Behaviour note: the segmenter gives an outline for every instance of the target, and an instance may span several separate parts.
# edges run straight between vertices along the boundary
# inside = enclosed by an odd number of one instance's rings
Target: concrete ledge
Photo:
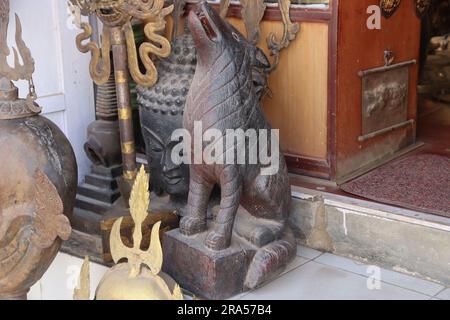
[[[293,205],[291,217],[291,224],[300,244],[304,244],[316,249],[348,257],[387,268],[444,284],[450,287],[450,219],[423,213],[327,193],[315,190],[297,187],[292,187],[293,193]]]

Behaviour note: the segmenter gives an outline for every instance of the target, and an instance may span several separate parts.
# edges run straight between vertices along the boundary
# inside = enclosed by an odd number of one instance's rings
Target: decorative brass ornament
[[[171,278],[161,272],[163,260],[163,253],[159,235],[161,222],[156,223],[152,228],[150,245],[148,250],[141,250],[142,236],[142,224],[148,215],[147,211],[150,203],[148,187],[149,183],[149,177],[142,166],[136,178],[130,197],[130,213],[135,224],[133,235],[133,247],[131,248],[123,244],[120,233],[120,228],[123,218],[116,221],[113,226],[110,237],[111,254],[116,265],[107,272],[101,281],[96,291],[96,300],[183,300],[181,289]],[[84,266],[80,276],[80,288],[75,290],[74,298],[81,300],[89,299],[88,267]],[[127,263],[118,263],[123,259],[127,259]],[[87,266],[88,260],[84,260]]]
[[[85,257],[84,261],[81,268],[79,280],[79,288],[75,288],[73,298],[75,300],[89,300],[90,298],[90,265],[89,257]]]
[[[164,30],[166,24],[165,20],[162,18],[154,22],[147,23],[144,28],[144,33],[149,42],[145,42],[140,46],[139,51],[142,64],[147,72],[143,75],[139,68],[138,60],[136,54],[136,47],[131,23],[125,24],[124,28],[127,44],[129,68],[131,75],[135,82],[141,85],[149,87],[154,86],[158,78],[158,72],[151,58],[151,54],[162,58],[166,58],[170,55],[171,49],[171,45],[169,41],[158,33]],[[169,9],[163,9],[161,17],[164,17],[172,12],[173,6]],[[156,43],[157,45],[153,44],[152,42]]]
[[[76,43],[78,48],[80,52],[85,53],[91,52],[92,58],[89,68],[91,77],[97,85],[101,85],[106,84],[110,76],[111,71],[110,50],[110,34],[107,27],[103,28],[101,51],[98,47],[94,42],[89,42],[85,45],[82,44],[82,42],[88,39],[92,36],[92,27],[86,23],[81,23],[81,28],[85,31],[76,37]]]
[[[431,0],[413,0],[415,3],[417,17],[422,18],[428,11],[431,5]]]
[[[259,42],[260,32],[260,23],[264,15],[266,9],[266,5],[264,0],[241,0],[242,11],[242,15],[246,29],[247,33],[247,38],[251,43],[255,45]]]
[[[382,11],[383,16],[387,18],[390,18],[397,10],[400,5],[401,1],[402,0],[381,0],[380,3],[380,7]]]
[[[300,25],[297,23],[292,23],[290,16],[290,10],[291,0],[278,0],[279,8],[281,12],[284,28],[282,39],[279,41],[274,33],[270,34],[267,39],[268,47],[272,56],[274,56],[274,61],[271,68],[268,72],[273,72],[277,67],[279,63],[280,59],[280,54],[282,50],[288,47],[291,42],[295,40],[297,34],[300,30]]]
[[[42,171],[37,170],[35,175],[36,185],[36,214],[34,222],[34,234],[31,238],[36,245],[42,249],[49,248],[58,237],[64,240],[68,240],[72,231],[68,218],[63,215],[63,203],[55,187],[48,178]]]
[[[162,264],[162,250],[159,241],[159,236],[154,239],[154,233],[152,230],[152,240],[148,251],[144,252],[140,248],[142,240],[142,224],[146,217],[150,202],[148,189],[149,181],[148,175],[146,174],[143,165],[136,179],[130,198],[130,213],[135,224],[133,235],[134,248],[127,248],[122,242],[120,234],[120,228],[123,218],[121,218],[113,225],[110,242],[112,258],[116,264],[123,258],[127,258],[130,269],[130,277],[135,277],[139,274],[142,264],[147,265],[152,271],[156,275],[160,272]]]
[[[84,53],[91,52],[90,74],[95,83],[99,85],[107,83],[111,73],[111,66],[110,51],[112,51],[119,113],[124,114],[131,113],[131,103],[129,83],[129,74],[137,84],[148,87],[154,86],[158,79],[158,73],[150,55],[164,58],[168,57],[171,51],[171,43],[159,33],[165,29],[166,23],[165,19],[174,9],[173,5],[164,8],[164,0],[70,0],[71,5],[77,6],[78,10],[71,10],[76,14],[75,21],[84,30],[76,39],[78,49]],[[126,153],[122,152],[123,168],[123,177],[118,181],[122,196],[128,202],[130,191],[137,172],[136,157],[136,152],[134,148]],[[87,23],[81,22],[79,15],[95,14],[103,22],[102,40],[100,45],[88,39],[92,36],[92,27]],[[119,119],[120,135],[122,145],[134,145],[134,131],[132,119]],[[144,32],[146,39],[137,50],[131,23],[132,18],[145,21]],[[138,56],[139,55],[145,73],[141,72]],[[86,44],[82,43],[87,40]]]
[[[289,45],[295,38],[300,29],[299,23],[292,23],[290,16],[290,12],[291,0],[278,0],[278,6],[281,13],[284,27],[282,39],[278,40],[274,32],[270,33],[267,39],[267,42],[270,53],[274,58],[274,59],[270,69],[264,71],[269,74],[275,70],[279,64],[281,51],[289,46]],[[267,6],[264,0],[242,0],[240,1],[242,8],[241,12],[246,28],[248,40],[255,45],[259,42],[260,28],[260,24],[263,18]],[[226,18],[230,5],[230,0],[221,0],[219,12],[222,18]]]
[[[22,39],[22,28],[20,20],[16,14],[15,16],[16,27],[15,40],[17,48],[13,48],[14,68],[8,64],[7,59],[11,52],[7,44],[7,35],[9,23],[9,11],[10,9],[9,0],[0,0],[0,64],[0,119],[11,119],[39,114],[42,109],[35,103],[36,95],[32,77],[35,69],[35,64],[30,51]],[[25,80],[29,83],[29,91],[26,100],[18,99],[18,89],[11,81]]]
[[[78,48],[82,53],[92,52],[90,71],[92,79],[99,85],[107,82],[110,74],[111,63],[109,55],[111,44],[117,43],[121,41],[114,37],[117,33],[124,32],[128,53],[128,64],[131,75],[135,82],[141,85],[151,87],[157,82],[158,74],[153,62],[150,57],[151,54],[164,58],[170,54],[171,48],[170,41],[157,33],[165,29],[166,22],[164,18],[173,11],[174,5],[164,8],[164,0],[69,0],[79,8],[82,15],[96,14],[103,24],[101,51],[97,43],[90,41],[86,45],[82,44],[92,36],[92,28],[87,22],[79,24],[83,31],[76,39]],[[139,55],[147,73],[142,74],[139,68],[138,56],[131,24],[131,18],[147,21],[144,28],[145,35],[147,39],[139,48]],[[77,16],[75,21],[81,21]],[[118,28],[120,30],[112,30]]]

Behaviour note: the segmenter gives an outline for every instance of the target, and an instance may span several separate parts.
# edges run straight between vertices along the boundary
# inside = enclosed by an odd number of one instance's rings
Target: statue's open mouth
[[[113,9],[111,8],[104,8],[100,9],[101,14],[104,15],[111,15],[115,13]]]
[[[116,9],[112,7],[107,7],[109,8],[100,8],[98,11],[99,15],[100,15],[102,20],[109,23],[114,23],[122,19],[123,17],[123,15]]]
[[[210,40],[215,41],[217,38],[217,34],[214,29],[210,21],[210,18],[204,7],[204,5],[200,5],[202,6],[199,6],[195,12],[195,13],[201,24],[207,36]]]

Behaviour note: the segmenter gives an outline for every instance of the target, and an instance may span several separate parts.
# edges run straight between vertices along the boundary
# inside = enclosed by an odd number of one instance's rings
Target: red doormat
[[[447,217],[450,217],[450,158],[443,156],[431,154],[418,154],[406,157],[383,166],[341,186],[342,190],[355,195],[380,202]]]

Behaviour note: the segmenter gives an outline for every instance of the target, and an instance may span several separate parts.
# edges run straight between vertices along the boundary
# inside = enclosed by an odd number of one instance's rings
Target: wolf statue
[[[237,236],[245,239],[256,247],[256,252],[249,265],[244,286],[249,289],[256,288],[267,281],[295,257],[296,247],[295,239],[288,225],[291,196],[291,192],[286,164],[282,152],[278,150],[279,169],[274,175],[261,175],[262,163],[253,164],[193,164],[190,168],[190,185],[187,216],[182,219],[179,232],[189,237],[208,231],[205,242],[206,247],[213,251],[223,251],[230,247],[234,232]],[[187,99],[183,123],[186,130],[194,137],[194,122],[202,122],[203,131],[212,128],[220,131],[225,136],[226,129],[253,129],[257,131],[271,129],[262,112],[260,105],[261,90],[254,76],[255,70],[271,64],[262,51],[248,42],[242,34],[221,18],[204,0],[189,14],[189,27],[193,36],[197,50],[197,69]],[[211,191],[216,184],[221,188],[220,210],[216,215],[212,224],[208,224],[206,211]],[[251,214],[250,219],[235,219],[240,205]],[[245,150],[247,155],[253,146],[246,145]],[[271,140],[268,134],[267,144],[270,151]],[[247,225],[246,221],[251,221],[253,225]]]

